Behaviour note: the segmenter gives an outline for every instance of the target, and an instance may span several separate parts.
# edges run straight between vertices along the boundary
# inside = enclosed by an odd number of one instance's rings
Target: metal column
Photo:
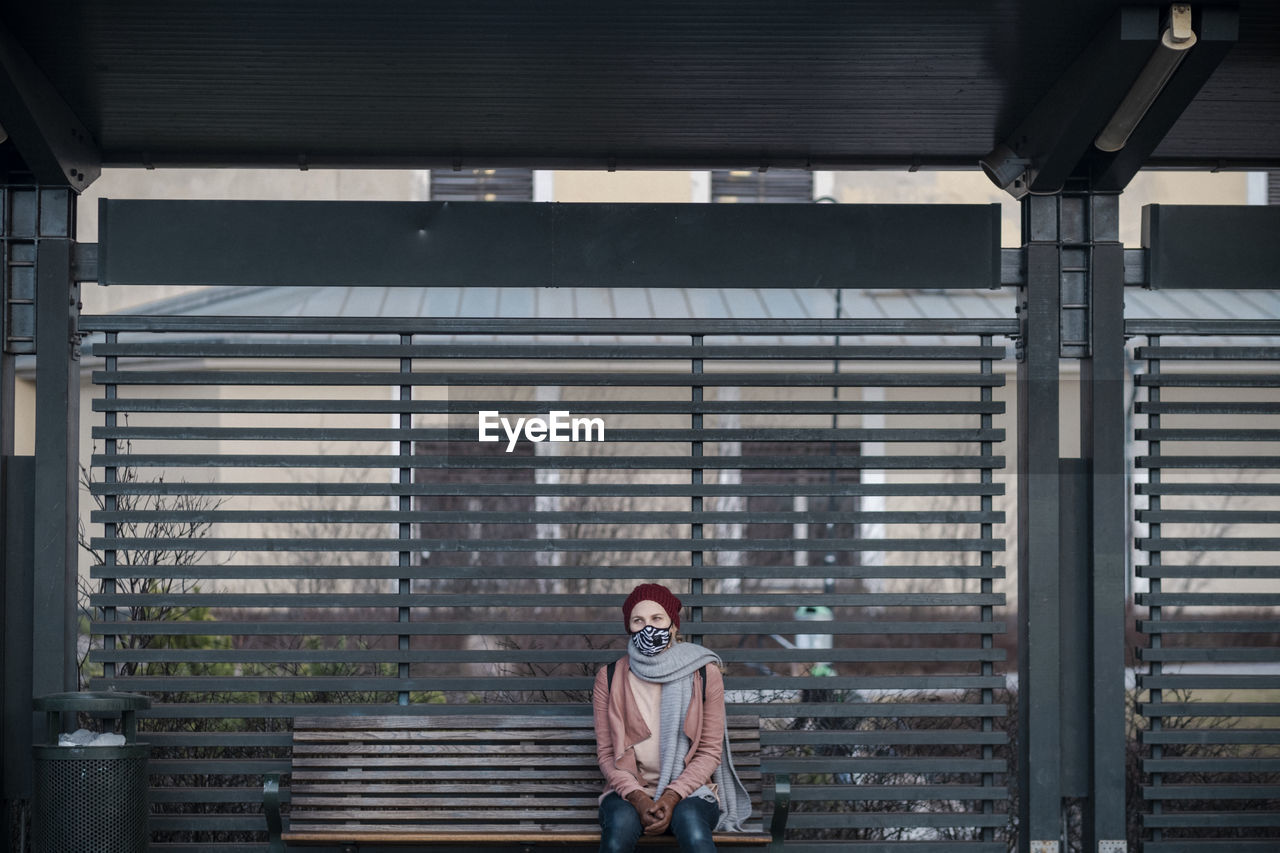
[[[35,580],[32,606],[37,633],[33,648],[34,691],[36,695],[76,690],[76,627],[75,614],[77,567],[79,396],[78,332],[79,288],[73,273],[72,229],[74,201],[68,190],[64,215],[59,223],[49,214],[36,249],[36,310],[37,384],[35,460],[36,472],[34,517]]]
[[[34,478],[34,460],[29,456],[0,456],[0,522],[5,533],[0,548],[0,602],[5,616],[0,631],[0,670],[3,676],[0,704],[4,724],[0,727],[0,758],[3,762],[3,818],[0,822],[4,840],[0,850],[9,851],[9,841],[21,832],[11,831],[10,820],[21,820],[22,811],[31,795],[32,761],[30,746],[33,741],[31,703],[33,626],[29,603],[32,599],[31,554],[31,512]]]
[[[0,698],[3,717],[0,763],[4,769],[4,839],[10,841],[10,820],[20,821],[31,790],[32,696],[38,693],[59,692],[75,687],[75,590],[77,418],[79,379],[73,356],[73,337],[78,299],[73,281],[72,233],[74,198],[70,189],[9,184],[0,187],[0,279],[0,326],[3,349],[0,359],[0,599],[3,608],[2,692]],[[37,354],[36,457],[15,455],[16,411],[16,358]]]
[[[1023,239],[1027,266],[1026,283],[1019,295],[1021,357],[1018,366],[1018,633],[1019,655],[1018,728],[1019,852],[1028,853],[1034,842],[1044,841],[1056,845],[1062,834],[1061,791],[1059,553],[1060,538],[1058,461],[1060,454],[1059,422],[1060,268],[1059,196],[1028,196],[1023,203]]]
[[[1083,801],[1083,850],[1125,850],[1124,572],[1127,545],[1124,416],[1123,246],[1118,239],[1118,196],[1072,187],[1056,195],[1028,197],[1023,208],[1027,274],[1019,303],[1022,355],[1019,367],[1019,684],[1020,851],[1058,851],[1067,839],[1066,807],[1070,797]],[[1080,359],[1080,459],[1060,459],[1059,359]]]
[[[1090,797],[1086,800],[1083,828],[1084,851],[1125,850],[1126,826],[1125,801],[1125,631],[1126,615],[1125,583],[1128,519],[1125,439],[1124,250],[1118,235],[1118,194],[1088,195],[1090,350],[1081,363],[1080,431],[1082,456],[1089,476],[1090,616],[1091,739]]]

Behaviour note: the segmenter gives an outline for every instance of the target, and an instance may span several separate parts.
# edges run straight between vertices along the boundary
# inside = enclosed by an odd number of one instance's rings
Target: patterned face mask
[[[655,656],[665,650],[671,641],[672,633],[669,628],[660,629],[650,625],[632,634],[631,641],[639,653],[648,657]]]

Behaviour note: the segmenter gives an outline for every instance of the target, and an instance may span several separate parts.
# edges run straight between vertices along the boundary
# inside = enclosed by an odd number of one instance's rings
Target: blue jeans
[[[675,835],[681,853],[712,853],[716,850],[712,837],[712,833],[719,819],[719,810],[716,804],[697,797],[691,797],[682,800],[674,807],[669,832]],[[638,840],[644,831],[638,811],[626,800],[611,791],[600,804],[601,844],[599,853],[632,853]]]

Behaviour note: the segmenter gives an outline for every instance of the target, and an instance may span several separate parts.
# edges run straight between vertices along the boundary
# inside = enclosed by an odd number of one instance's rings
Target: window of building
[[[434,201],[532,201],[534,197],[534,170],[515,168],[495,168],[491,169],[432,170],[430,174],[430,199]]]
[[[711,172],[711,201],[729,203],[808,203],[813,201],[814,195],[813,173],[807,170],[797,169],[790,170],[780,169],[761,172],[757,170],[715,170]]]

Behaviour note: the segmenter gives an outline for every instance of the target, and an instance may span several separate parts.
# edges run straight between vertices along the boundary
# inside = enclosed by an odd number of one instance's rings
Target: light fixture
[[[1171,6],[1168,25],[1162,34],[1160,42],[1145,66],[1106,125],[1096,138],[1093,145],[1104,152],[1114,152],[1123,148],[1130,136],[1157,98],[1186,55],[1187,50],[1196,43],[1196,36],[1192,28],[1191,5],[1178,3]]]
[[[1008,145],[1002,142],[990,152],[979,160],[980,165],[990,180],[1001,189],[1006,189],[1025,173],[1031,161],[1025,157],[1021,157]]]

